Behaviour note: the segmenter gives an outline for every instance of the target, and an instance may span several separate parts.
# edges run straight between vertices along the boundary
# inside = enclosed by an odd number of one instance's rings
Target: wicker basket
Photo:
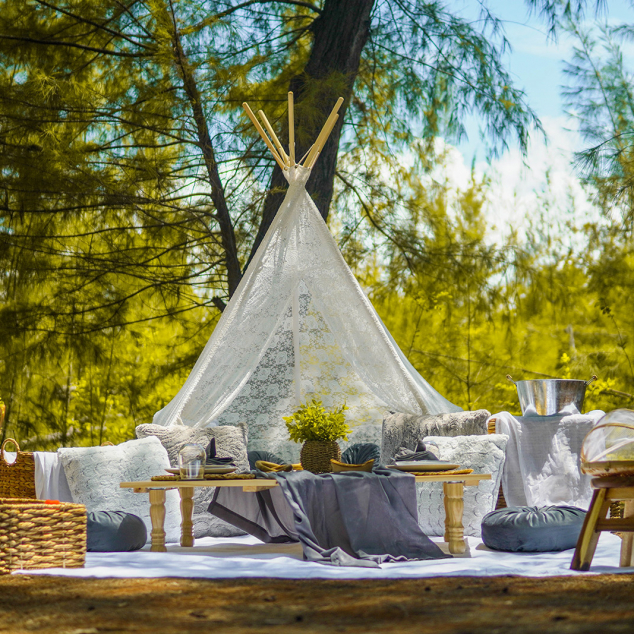
[[[8,438],[3,442],[0,452],[0,498],[27,498],[36,499],[35,482],[35,466],[33,453],[21,452],[18,443],[13,439]],[[14,443],[17,452],[15,461],[12,463],[7,462],[5,455],[5,446],[9,443]]]
[[[341,457],[341,449],[336,441],[327,442],[323,441],[306,441],[303,445],[300,454],[300,458],[303,469],[307,470],[315,474],[332,472],[332,465],[330,461],[332,459],[340,461]]]
[[[84,567],[86,548],[86,510],[84,505],[25,499],[0,499],[0,574],[7,574],[15,570],[20,570],[57,567],[68,568]]]

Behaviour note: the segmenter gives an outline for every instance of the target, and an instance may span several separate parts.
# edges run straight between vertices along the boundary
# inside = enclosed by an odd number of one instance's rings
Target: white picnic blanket
[[[583,439],[605,412],[596,410],[585,414],[516,417],[507,412],[497,413],[490,418],[496,418],[496,433],[509,435],[506,452],[506,459],[502,476],[502,487],[507,506],[525,506],[570,505],[587,509],[591,499],[590,478],[581,474],[579,468],[579,457]]]
[[[344,579],[417,578],[427,577],[516,575],[530,577],[543,577],[563,575],[582,575],[604,573],[634,573],[634,568],[619,568],[620,537],[602,532],[590,572],[582,573],[569,570],[574,550],[551,553],[507,553],[487,550],[477,538],[468,537],[471,557],[381,564],[380,568],[366,568],[330,566],[302,560],[302,550],[300,544],[265,544],[251,536],[224,538],[204,538],[197,540],[195,548],[183,548],[174,544],[168,545],[166,553],[152,553],[147,545],[142,551],[121,553],[88,553],[85,568],[32,570],[22,573],[74,577],[121,578],[147,578],[170,577],[193,578],[272,578],[301,579],[305,578]]]

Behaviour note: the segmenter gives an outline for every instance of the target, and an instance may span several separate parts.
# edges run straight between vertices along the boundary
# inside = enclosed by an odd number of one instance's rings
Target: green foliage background
[[[215,0],[62,1],[0,0],[0,394],[8,406],[3,436],[15,436],[26,449],[125,441],[177,392],[211,334],[240,271],[229,277],[227,250],[233,241],[238,268],[245,266],[258,231],[272,161],[240,113],[239,103],[247,99],[280,126],[289,79],[301,71],[312,50],[311,26],[327,2],[234,2]],[[560,218],[549,208],[547,195],[529,212],[529,230],[494,239],[484,210],[495,205],[487,178],[476,178],[461,192],[431,178],[446,157],[435,150],[437,136],[453,141],[464,134],[463,117],[479,113],[491,143],[500,150],[514,136],[522,149],[541,126],[500,62],[505,43],[500,24],[487,13],[477,28],[451,14],[441,2],[376,0],[369,39],[362,55],[340,145],[329,225],[343,252],[394,337],[418,371],[443,395],[464,408],[519,412],[514,386],[503,378],[600,377],[589,389],[585,409],[634,406],[634,369],[630,343],[634,330],[633,153],[634,107],[633,80],[618,51],[633,27],[601,26],[594,30],[576,12],[558,13],[561,3],[528,2],[536,8],[553,6],[552,24],[571,33],[578,44],[566,68],[565,98],[589,147],[576,158],[589,195],[603,214],[596,222],[577,227],[573,202]],[[222,230],[219,202],[230,210],[230,232]],[[328,91],[340,90],[341,76],[323,78]],[[201,117],[210,136],[206,155],[201,138]],[[320,82],[308,83],[309,94],[319,95]],[[213,185],[212,162],[222,186]],[[195,91],[187,90],[187,76],[196,82]],[[181,44],[185,61],[174,58]]]

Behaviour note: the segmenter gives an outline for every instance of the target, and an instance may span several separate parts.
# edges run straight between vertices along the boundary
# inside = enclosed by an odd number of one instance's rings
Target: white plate
[[[460,465],[448,462],[429,460],[423,461],[407,461],[398,462],[394,465],[389,465],[393,468],[403,471],[413,472],[440,471],[444,471],[459,468]]]
[[[235,466],[205,466],[205,474],[225,474],[234,472],[238,468]],[[177,468],[166,468],[165,470],[169,473],[177,475],[180,475],[180,470]]]

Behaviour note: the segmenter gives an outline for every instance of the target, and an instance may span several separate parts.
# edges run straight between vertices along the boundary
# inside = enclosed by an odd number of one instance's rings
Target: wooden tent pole
[[[311,166],[314,162],[316,153],[321,152],[323,145],[329,134],[329,126],[334,126],[334,121],[336,121],[337,113],[343,102],[343,98],[340,97],[337,101],[321,131],[319,134],[315,143],[304,164],[305,167]]]
[[[289,147],[290,165],[295,167],[295,146],[294,123],[294,95],[292,91],[289,91],[288,96],[288,106],[289,128]]]
[[[304,155],[301,158],[297,163],[301,165],[304,160],[312,149],[313,147],[313,145],[311,145]]]
[[[287,163],[290,167],[289,159],[284,150],[275,132],[263,111],[259,109],[258,113],[263,123],[278,151],[278,152],[286,165]]]
[[[335,116],[329,119],[324,127],[325,133],[321,144],[311,163],[306,166],[311,170],[318,158],[333,129],[335,124],[339,117],[339,115],[335,115]]]
[[[256,118],[248,104],[245,101],[242,105],[246,113],[249,117],[269,149],[281,169],[284,170],[286,166],[277,152],[275,148],[268,137],[260,124]]]

